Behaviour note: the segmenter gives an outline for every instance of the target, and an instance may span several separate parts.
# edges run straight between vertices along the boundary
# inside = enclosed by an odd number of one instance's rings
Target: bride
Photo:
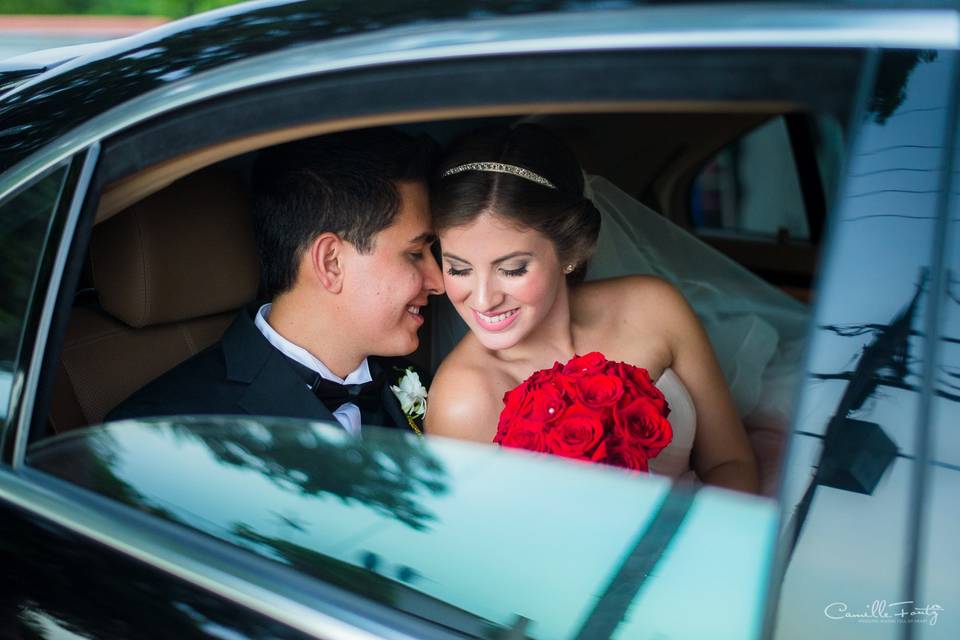
[[[751,492],[758,490],[757,466],[745,432],[706,333],[686,301],[670,284],[653,276],[629,276],[585,283],[581,281],[600,230],[600,214],[584,193],[584,178],[574,154],[544,128],[528,125],[481,130],[459,141],[443,161],[431,198],[434,225],[440,239],[446,294],[470,330],[442,363],[431,386],[425,426],[427,433],[485,442],[494,440],[505,394],[536,372],[590,351],[646,369],[671,406],[672,442],[649,463],[651,471],[677,477],[691,470],[705,483]]]

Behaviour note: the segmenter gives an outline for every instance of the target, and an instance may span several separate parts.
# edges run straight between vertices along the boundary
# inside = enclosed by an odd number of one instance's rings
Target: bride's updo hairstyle
[[[431,189],[431,208],[434,227],[438,234],[448,229],[471,223],[482,214],[491,213],[522,228],[533,229],[551,240],[562,265],[575,264],[575,270],[567,276],[569,281],[583,280],[586,264],[595,247],[600,227],[600,215],[591,201],[584,196],[584,178],[576,156],[560,139],[543,127],[531,124],[522,124],[517,126],[485,128],[468,134],[454,143],[441,162]],[[479,163],[486,163],[479,168],[468,168]]]

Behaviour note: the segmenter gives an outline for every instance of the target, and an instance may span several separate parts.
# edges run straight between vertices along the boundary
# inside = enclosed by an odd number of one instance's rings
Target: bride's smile
[[[512,325],[517,318],[519,313],[519,308],[515,308],[501,313],[484,313],[474,309],[473,312],[480,326],[489,331],[503,331]]]
[[[444,282],[450,299],[459,314],[487,349],[498,351],[509,349],[527,340],[536,328],[537,337],[546,335],[544,328],[555,324],[554,318],[565,318],[569,316],[564,285],[564,274],[558,257],[551,241],[533,229],[520,229],[497,215],[488,213],[480,216],[466,224],[444,230],[440,238],[443,258]]]

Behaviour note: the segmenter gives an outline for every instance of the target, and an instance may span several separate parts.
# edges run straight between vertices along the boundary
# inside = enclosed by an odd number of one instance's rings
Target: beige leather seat
[[[76,307],[69,323],[49,415],[51,426],[58,433],[77,427],[101,422],[106,414],[136,390],[179,363],[218,340],[239,309],[257,296],[258,268],[246,193],[239,178],[222,169],[214,168],[191,174],[93,228],[89,257],[93,284],[99,295],[100,308]]]

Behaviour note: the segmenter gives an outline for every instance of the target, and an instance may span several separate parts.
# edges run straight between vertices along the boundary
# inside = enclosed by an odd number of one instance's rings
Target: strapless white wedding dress
[[[682,476],[695,477],[690,464],[690,457],[696,433],[697,416],[693,400],[683,382],[672,369],[666,368],[654,385],[664,394],[670,408],[668,419],[673,431],[673,440],[656,457],[649,462],[649,468],[651,472],[676,478]]]

